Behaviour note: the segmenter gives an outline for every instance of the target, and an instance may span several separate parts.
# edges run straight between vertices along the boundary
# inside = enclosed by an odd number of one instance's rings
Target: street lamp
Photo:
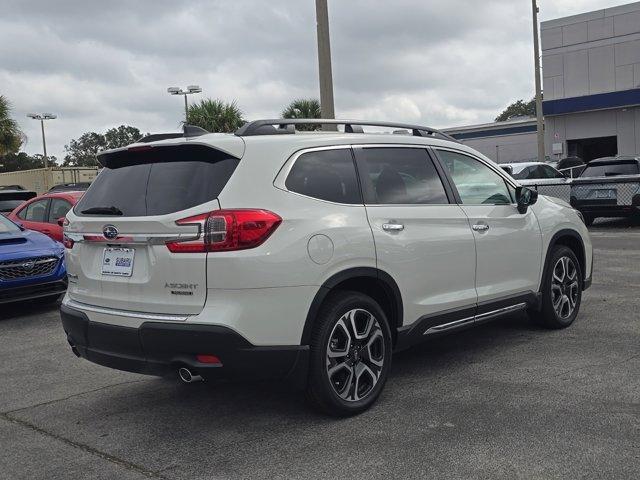
[[[32,119],[39,120],[41,123],[42,138],[43,142],[44,160],[44,167],[48,169],[48,160],[46,148],[46,143],[44,125],[44,120],[52,120],[57,118],[57,115],[50,113],[34,114],[36,113],[30,113],[26,116]]]
[[[185,90],[178,87],[169,87],[167,90],[168,93],[172,95],[184,95],[185,115],[185,124],[187,123],[188,117],[188,108],[187,95],[189,94],[202,93],[202,88],[197,85],[188,85]]]

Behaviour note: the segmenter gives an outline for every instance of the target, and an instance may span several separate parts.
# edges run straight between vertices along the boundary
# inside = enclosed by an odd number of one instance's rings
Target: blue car
[[[67,284],[63,245],[38,232],[27,230],[0,214],[0,304],[19,301],[30,300],[42,303],[57,300],[61,294],[66,291]]]

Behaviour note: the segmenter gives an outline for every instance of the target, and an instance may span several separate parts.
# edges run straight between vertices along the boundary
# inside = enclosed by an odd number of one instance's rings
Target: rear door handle
[[[404,226],[403,224],[395,223],[385,223],[382,225],[382,229],[386,231],[400,231],[404,230]]]
[[[471,228],[475,231],[487,231],[489,228],[489,226],[485,224],[474,224]]]

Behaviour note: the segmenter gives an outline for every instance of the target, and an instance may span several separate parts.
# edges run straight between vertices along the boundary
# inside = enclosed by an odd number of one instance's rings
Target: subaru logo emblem
[[[103,228],[103,234],[106,239],[108,239],[112,240],[117,238],[118,236],[118,231],[115,226],[111,225],[105,225]]]
[[[35,262],[33,261],[29,261],[24,263],[23,262],[22,266],[25,270],[30,271],[34,268],[35,264]]]

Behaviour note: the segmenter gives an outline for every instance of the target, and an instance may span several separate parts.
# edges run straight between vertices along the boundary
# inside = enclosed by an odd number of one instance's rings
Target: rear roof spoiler
[[[194,125],[184,124],[183,127],[183,133],[176,132],[170,133],[151,134],[143,137],[136,141],[136,143],[148,143],[161,140],[180,138],[186,138],[195,137],[211,133],[206,130],[200,127]]]

